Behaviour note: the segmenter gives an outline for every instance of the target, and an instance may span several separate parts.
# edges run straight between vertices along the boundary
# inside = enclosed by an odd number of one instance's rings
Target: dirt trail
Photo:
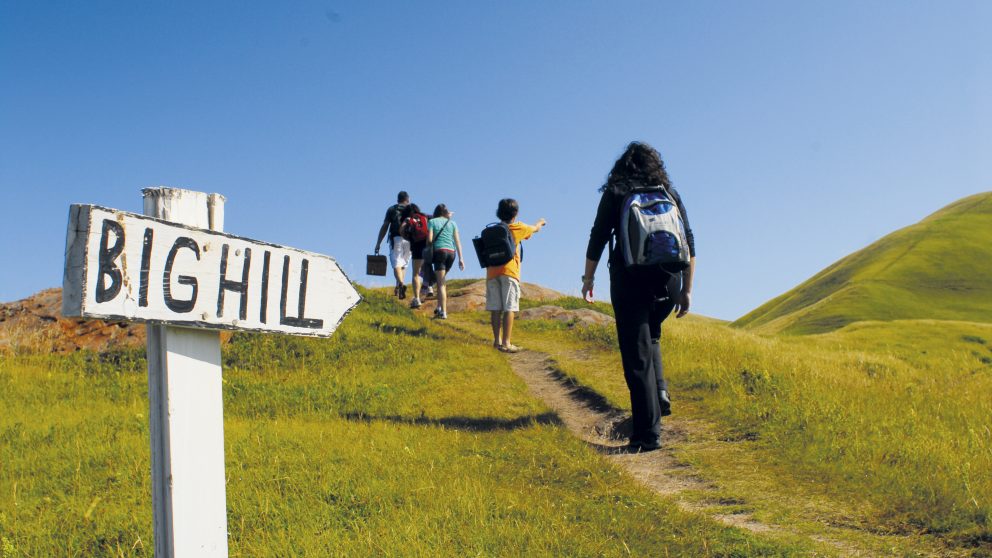
[[[533,394],[541,399],[553,410],[572,433],[624,469],[632,476],[659,494],[673,498],[683,510],[703,514],[730,526],[758,533],[787,535],[791,530],[783,526],[766,524],[745,513],[726,513],[727,507],[740,503],[722,500],[718,487],[702,479],[692,467],[676,458],[676,450],[707,436],[708,426],[673,415],[664,419],[662,440],[663,448],[654,452],[632,453],[626,450],[629,414],[612,407],[600,394],[575,384],[558,370],[553,359],[544,353],[525,350],[508,356],[514,372],[524,380]],[[844,537],[834,537],[817,534],[809,538],[829,547],[840,556],[868,556],[885,555]],[[922,556],[946,555],[946,550],[924,549],[927,545],[922,545],[915,550]],[[692,491],[692,500],[678,498],[679,493]],[[872,547],[883,548],[885,543],[879,541]],[[864,532],[858,530],[858,536],[866,536]]]
[[[659,494],[673,496],[687,490],[716,490],[694,474],[690,466],[676,459],[673,448],[686,440],[691,424],[679,418],[667,417],[664,422],[663,448],[654,452],[632,453],[626,450],[627,437],[624,431],[629,417],[626,413],[611,407],[599,395],[575,385],[556,368],[553,361],[548,355],[531,350],[509,355],[513,370],[525,381],[532,393],[551,407],[571,432],[622,467],[630,474]],[[772,527],[759,522],[744,514],[714,516],[726,524],[758,532],[772,531]],[[678,502],[686,511],[700,511],[698,507],[682,502]]]

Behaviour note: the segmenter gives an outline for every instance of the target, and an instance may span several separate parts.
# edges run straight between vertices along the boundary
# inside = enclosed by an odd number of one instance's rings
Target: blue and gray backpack
[[[665,187],[659,186],[634,188],[624,197],[621,211],[621,220],[616,232],[624,263],[628,269],[644,269],[654,267],[660,267],[671,273],[681,271],[688,266],[690,257],[684,222],[680,211],[674,199]]]

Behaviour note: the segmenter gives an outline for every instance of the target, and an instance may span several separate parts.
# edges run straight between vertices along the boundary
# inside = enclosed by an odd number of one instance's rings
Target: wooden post
[[[228,555],[224,457],[222,371],[219,332],[148,324],[147,329],[147,350],[149,386],[155,556],[166,558],[197,556],[224,556]],[[223,196],[170,188],[149,188],[143,190],[145,215],[189,226],[217,231],[223,230]]]
[[[93,205],[71,204],[67,229],[63,289],[63,316],[147,322],[155,556],[160,557],[227,556],[227,545],[221,361],[219,329],[328,337],[362,298],[334,259],[327,256],[223,233],[224,196],[169,188],[143,189],[145,216]]]

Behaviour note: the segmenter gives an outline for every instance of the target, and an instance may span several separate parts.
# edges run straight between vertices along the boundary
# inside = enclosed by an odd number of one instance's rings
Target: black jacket
[[[589,260],[600,261],[603,249],[610,240],[620,222],[623,200],[626,194],[617,194],[608,188],[602,194],[587,248],[586,256]],[[669,187],[668,191],[676,203],[683,219],[690,256],[695,257],[694,237],[684,205],[678,191],[673,187]],[[610,255],[610,263],[623,262],[619,247],[615,246]]]

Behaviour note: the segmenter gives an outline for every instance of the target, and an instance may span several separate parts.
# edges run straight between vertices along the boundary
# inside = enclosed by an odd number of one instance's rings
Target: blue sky
[[[523,278],[577,295],[588,233],[598,200],[597,188],[627,142],[639,138],[658,147],[685,201],[697,239],[698,265],[693,311],[731,320],[802,281],[839,258],[966,195],[992,189],[992,33],[992,2],[774,2],[77,2],[0,0],[0,190],[6,211],[0,226],[0,300],[13,300],[61,283],[68,204],[82,202],[141,212],[140,188],[165,184],[227,195],[226,231],[332,255],[356,281],[376,285],[362,274],[385,208],[403,188],[424,208],[443,202],[453,209],[468,251],[472,234],[492,220],[499,197],[516,197],[525,222],[545,217],[550,225],[527,246]],[[470,253],[468,269],[455,277],[482,276]],[[598,293],[605,296],[608,279],[602,265]]]

